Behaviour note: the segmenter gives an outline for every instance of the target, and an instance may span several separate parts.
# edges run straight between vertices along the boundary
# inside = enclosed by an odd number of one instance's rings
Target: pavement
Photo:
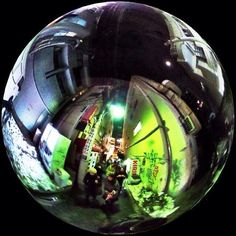
[[[47,204],[44,201],[44,208],[57,217],[68,223],[85,230],[88,230],[94,232],[108,231],[113,226],[121,223],[125,221],[129,221],[130,219],[141,218],[143,217],[143,213],[135,203],[131,196],[127,192],[123,190],[123,192],[119,195],[119,199],[115,202],[113,206],[109,208],[104,205],[104,201],[101,195],[97,196],[96,202],[91,199],[89,203],[86,202],[85,197],[85,193],[74,188],[69,192],[57,197],[58,201],[51,204]],[[35,199],[42,203],[40,199]]]

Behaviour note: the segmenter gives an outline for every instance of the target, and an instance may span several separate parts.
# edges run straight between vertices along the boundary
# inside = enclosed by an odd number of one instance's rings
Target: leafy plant
[[[174,161],[173,159],[172,166],[172,177],[171,175],[174,184],[174,188],[178,187],[180,183],[181,178],[181,174],[180,167],[181,169],[182,160],[179,160],[175,159]]]

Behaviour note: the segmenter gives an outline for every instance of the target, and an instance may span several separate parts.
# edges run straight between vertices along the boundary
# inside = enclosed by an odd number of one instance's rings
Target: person
[[[107,167],[106,172],[106,176],[112,175],[116,175],[117,169],[117,164],[114,162],[112,163]]]
[[[97,171],[97,175],[100,179],[101,180],[102,180],[103,172],[101,164],[97,164],[95,167]]]
[[[99,164],[98,163],[95,167],[97,171],[97,174],[98,182],[96,191],[97,195],[101,195],[102,193],[102,187],[103,173],[102,166]]]
[[[105,180],[104,183],[104,193],[103,197],[106,205],[110,205],[115,201],[118,199],[119,193],[119,184],[114,174],[109,174]]]
[[[125,178],[126,180],[127,175],[124,167],[120,166],[116,176],[117,179],[120,187],[120,190],[118,191],[122,191],[122,187],[124,180]]]
[[[98,182],[97,170],[93,167],[92,167],[88,169],[88,171],[85,176],[83,180],[84,185],[85,183],[86,199],[86,203],[89,203],[89,199],[91,195],[94,201],[96,201],[97,188]]]
[[[123,152],[120,150],[118,150],[118,158],[122,161],[126,160],[125,159],[125,157],[124,152]]]

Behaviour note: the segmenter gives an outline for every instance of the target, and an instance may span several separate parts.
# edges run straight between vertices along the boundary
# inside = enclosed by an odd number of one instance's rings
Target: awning
[[[98,107],[95,105],[93,106],[91,106],[87,109],[86,110],[82,116],[81,121],[86,122],[88,123],[96,111],[97,111]]]

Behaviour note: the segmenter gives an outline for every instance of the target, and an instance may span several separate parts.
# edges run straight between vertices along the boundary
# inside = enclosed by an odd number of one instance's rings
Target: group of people
[[[120,193],[122,189],[123,182],[124,180],[127,176],[125,169],[125,168],[119,165],[115,162],[112,163],[108,164],[109,165],[105,168],[101,168],[103,167],[99,164],[94,167],[90,167],[83,180],[85,186],[86,198],[86,202],[89,203],[90,196],[91,197],[92,197],[94,202],[95,202],[98,195],[102,195],[103,200],[104,198],[104,203],[106,206],[110,206],[117,200],[118,200]]]

